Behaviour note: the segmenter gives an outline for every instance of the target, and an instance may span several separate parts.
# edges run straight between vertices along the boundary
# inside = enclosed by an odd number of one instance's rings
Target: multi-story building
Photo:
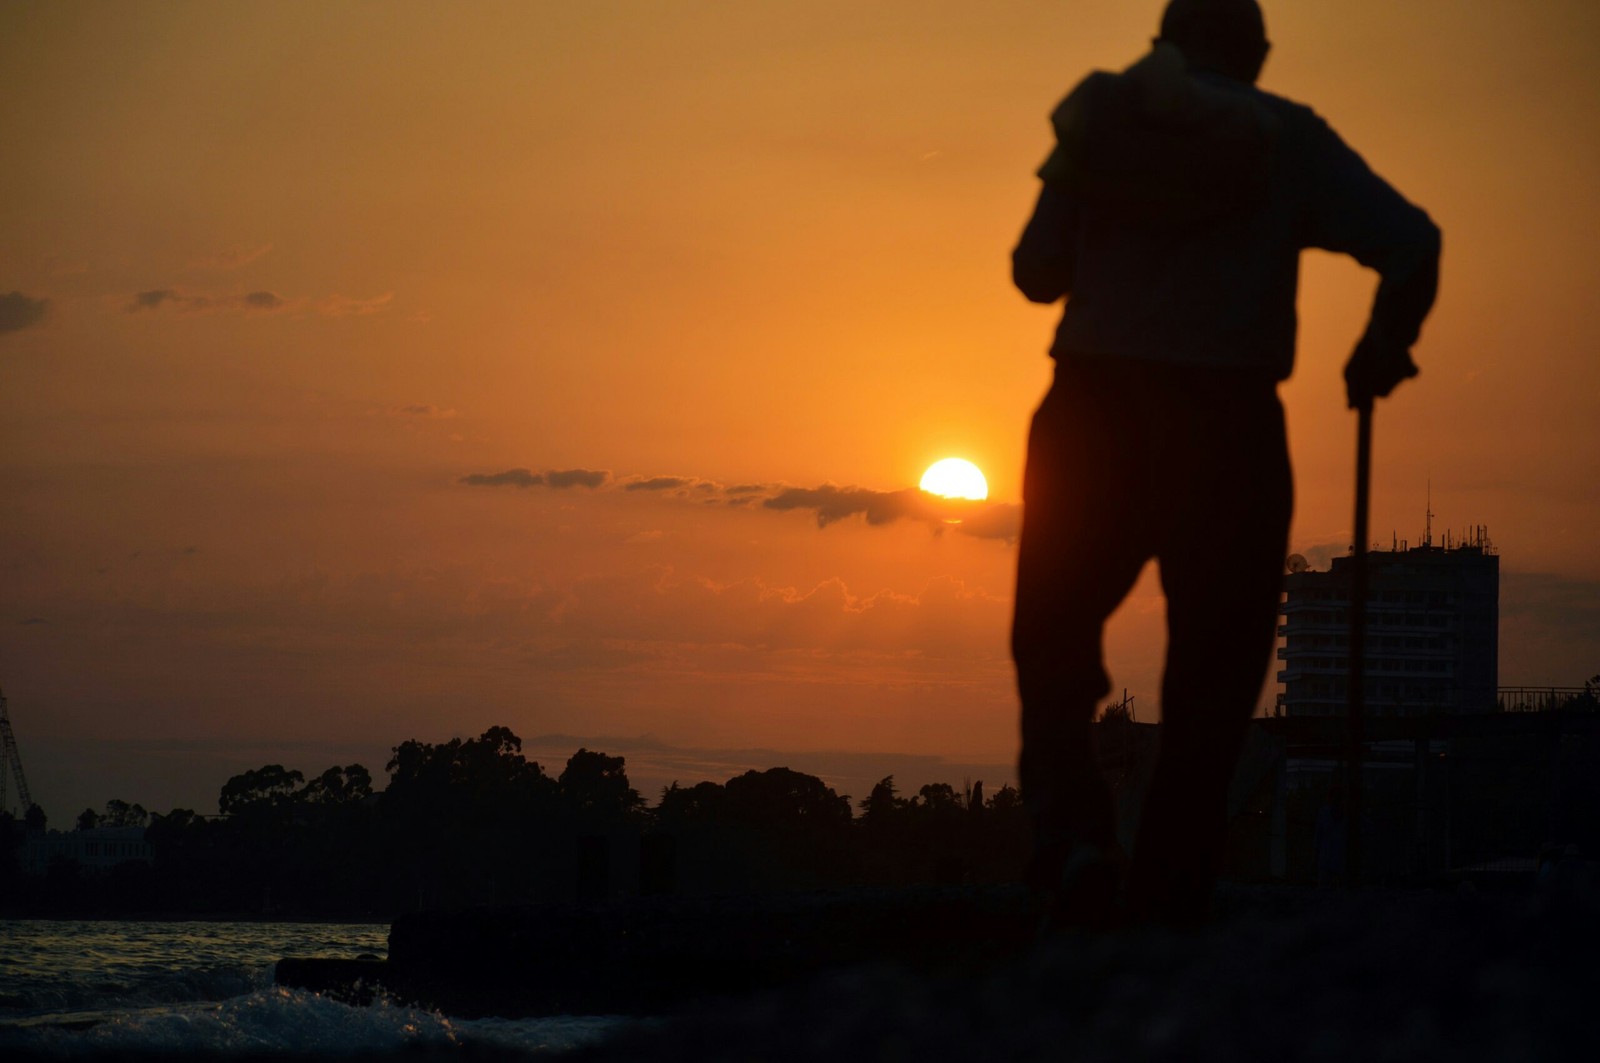
[[[1430,534],[1419,547],[1397,542],[1392,550],[1368,552],[1364,710],[1375,715],[1423,715],[1491,712],[1496,704],[1498,637],[1498,556],[1484,529],[1478,528],[1461,540],[1434,544]],[[1349,593],[1352,557],[1333,558],[1329,571],[1312,571],[1300,555],[1291,555],[1286,579],[1278,655],[1284,666],[1276,676],[1283,688],[1276,711],[1286,716],[1335,716],[1347,712],[1349,661]]]

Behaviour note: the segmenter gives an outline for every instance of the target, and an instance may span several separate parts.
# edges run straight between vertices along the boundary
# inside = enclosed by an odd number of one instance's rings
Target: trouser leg
[[[1114,798],[1099,770],[1092,735],[1092,719],[1101,694],[1099,689],[1075,684],[1046,656],[1022,655],[1017,658],[1019,694],[1022,706],[1021,734],[1022,742],[1018,766],[1019,784],[1034,830],[1036,849],[1064,854],[1075,844],[1086,843],[1108,854],[1116,845]],[[1093,633],[1079,633],[1075,638],[1084,647],[1099,647],[1098,625]]]
[[[1012,643],[1022,710],[1019,782],[1034,827],[1036,851],[1059,854],[1082,842],[1109,854],[1116,846],[1114,801],[1096,762],[1091,726],[1096,705],[1109,689],[1101,653],[1102,625],[1128,591],[1148,554],[1140,538],[1145,523],[1133,512],[1140,490],[1142,434],[1127,430],[1115,384],[1091,368],[1061,366],[1054,386],[1034,417],[1029,440]]]
[[[1188,463],[1175,455],[1169,468],[1181,480],[1166,491],[1187,512],[1166,522],[1175,531],[1159,547],[1163,587],[1168,601],[1168,658],[1163,683],[1161,748],[1136,843],[1130,879],[1130,901],[1148,917],[1186,923],[1203,917],[1226,841],[1228,792],[1274,645],[1292,493],[1281,413],[1274,395],[1244,403],[1219,401],[1221,416],[1191,427],[1191,437],[1209,441],[1205,448],[1187,447],[1197,460]]]

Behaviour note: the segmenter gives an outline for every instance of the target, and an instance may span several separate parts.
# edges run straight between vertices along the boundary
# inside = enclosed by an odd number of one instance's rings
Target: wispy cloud
[[[366,316],[383,312],[389,308],[394,298],[394,292],[390,291],[368,298],[359,298],[338,294],[329,295],[319,303],[318,308],[323,315],[330,317]]]
[[[303,310],[311,309],[323,316],[333,318],[374,315],[389,310],[395,295],[392,291],[368,298],[358,298],[336,293],[316,301],[298,297],[291,300],[269,290],[260,289],[241,293],[215,293],[171,286],[135,292],[125,308],[129,313],[168,310],[184,313],[229,311],[259,311],[272,312],[287,309]]]
[[[914,489],[884,492],[868,489],[825,484],[814,488],[787,488],[762,502],[765,508],[783,511],[800,509],[814,512],[819,528],[860,513],[870,525],[885,524],[901,518],[927,515],[927,495]]]
[[[43,320],[49,305],[48,299],[31,297],[19,291],[0,294],[0,334],[21,330],[34,325]]]
[[[782,511],[802,510],[814,513],[818,526],[823,527],[859,515],[870,525],[879,526],[902,520],[920,521],[939,529],[950,528],[974,537],[1014,541],[1020,530],[1021,507],[1013,504],[942,498],[914,488],[885,491],[825,484],[814,488],[786,487],[760,503],[764,508]]]
[[[169,308],[181,313],[236,311],[275,312],[287,306],[287,301],[277,294],[267,290],[257,290],[241,294],[215,295],[188,292],[173,288],[161,288],[136,292],[125,308],[128,313],[150,312]]]
[[[599,488],[607,483],[611,475],[607,471],[579,469],[563,470],[551,470],[539,475],[526,468],[516,468],[493,474],[471,474],[460,478],[458,482],[470,486],[485,486],[492,487],[509,486],[521,488],[544,486],[559,489],[575,487]]]
[[[446,419],[458,416],[458,411],[453,408],[443,408],[431,403],[419,404],[402,405],[390,408],[387,412],[392,416],[434,419]]]

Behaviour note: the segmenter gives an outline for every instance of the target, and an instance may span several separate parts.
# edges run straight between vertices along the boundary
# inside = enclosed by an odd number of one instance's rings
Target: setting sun
[[[981,501],[988,497],[987,482],[981,471],[971,462],[958,458],[946,458],[931,465],[922,476],[919,486],[922,491],[943,497]]]

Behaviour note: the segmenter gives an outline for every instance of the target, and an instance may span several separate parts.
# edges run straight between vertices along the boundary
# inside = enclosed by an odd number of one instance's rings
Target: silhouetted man
[[[1110,690],[1101,655],[1102,628],[1150,557],[1157,559],[1167,603],[1168,649],[1163,683],[1161,752],[1128,867],[1127,901],[1133,917],[1188,924],[1205,917],[1224,836],[1227,790],[1272,650],[1293,495],[1278,384],[1292,369],[1299,253],[1313,247],[1349,254],[1382,276],[1368,326],[1345,370],[1349,404],[1369,403],[1417,372],[1409,353],[1435,295],[1440,236],[1430,219],[1386,184],[1310,109],[1254,88],[1269,47],[1256,0],[1170,0],[1152,53],[1121,74],[1091,73],[1054,112],[1058,146],[1040,170],[1044,188],[1014,254],[1014,282],[1034,302],[1068,301],[1051,350],[1057,374],[1030,427],[1013,639],[1022,709],[1021,786],[1037,832],[1030,877],[1065,921],[1096,923],[1108,918],[1121,870],[1112,797],[1096,765],[1090,727],[1096,705]]]

